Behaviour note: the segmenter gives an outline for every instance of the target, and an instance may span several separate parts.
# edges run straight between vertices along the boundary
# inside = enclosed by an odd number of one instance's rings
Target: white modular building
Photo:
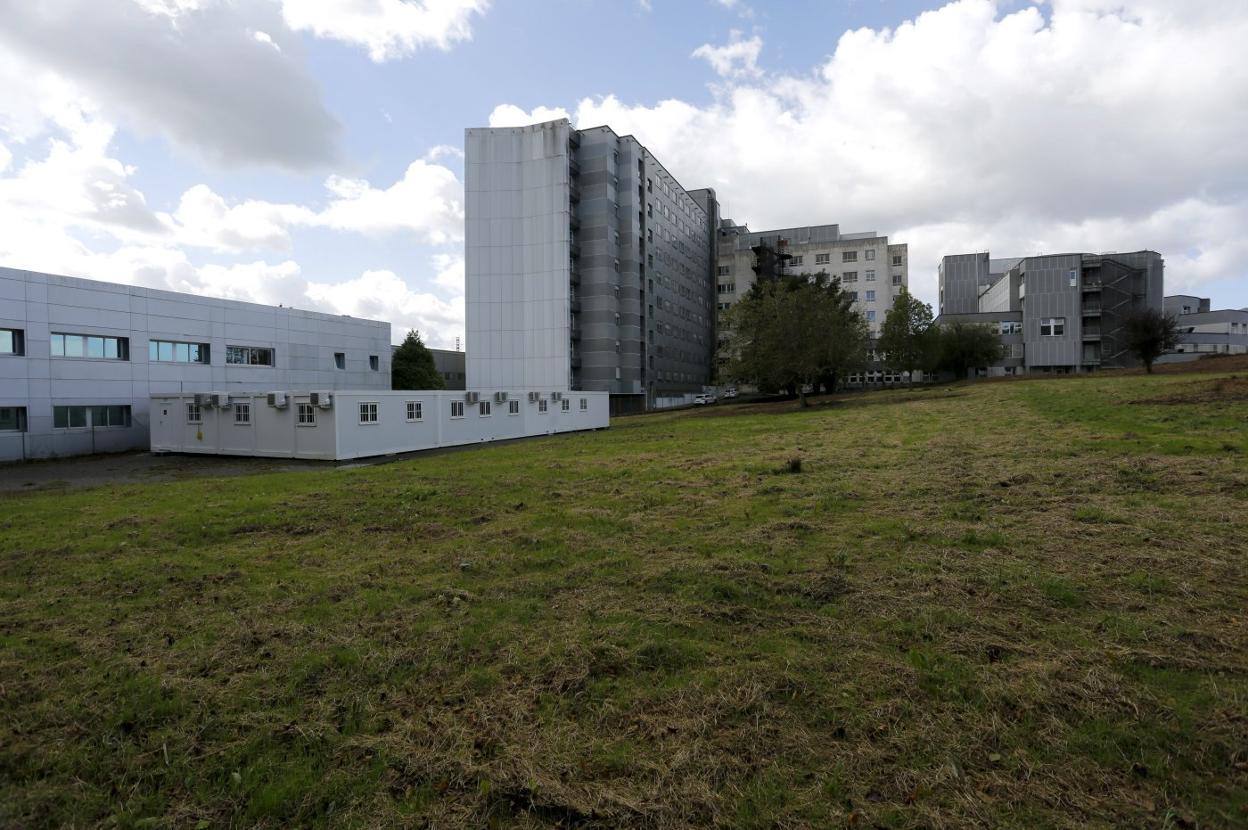
[[[0,268],[0,462],[146,448],[149,444],[149,401],[153,395],[193,392],[223,392],[231,395],[280,389],[390,389],[390,327],[389,323],[6,268]]]
[[[405,391],[350,390],[342,391],[154,395],[151,400],[151,451],[325,460],[345,460],[569,432],[607,428],[609,419],[609,392]]]

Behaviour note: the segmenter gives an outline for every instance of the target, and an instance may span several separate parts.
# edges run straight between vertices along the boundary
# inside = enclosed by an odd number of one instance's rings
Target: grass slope
[[[812,411],[742,406],[620,420],[607,432],[539,440],[374,467],[16,495],[0,498],[0,826],[416,826],[1051,827],[1243,826],[1248,820],[1248,399],[1238,378],[1172,375],[1000,383],[850,396]]]

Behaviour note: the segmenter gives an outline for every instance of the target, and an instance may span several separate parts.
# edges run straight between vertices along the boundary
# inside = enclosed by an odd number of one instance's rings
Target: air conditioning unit
[[[206,393],[195,393],[193,399],[194,404],[202,408],[211,408],[213,405],[213,395]]]
[[[504,391],[497,391],[494,396],[494,400],[499,403],[507,402],[508,398],[508,393]]]
[[[269,406],[279,409],[283,409],[287,407],[288,403],[287,393],[283,392],[270,392],[267,396],[267,402]]]
[[[556,391],[551,393],[551,400],[556,401],[561,401],[563,397],[562,392]]]
[[[528,394],[528,402],[533,403],[539,401],[541,396],[539,392],[534,391],[530,391]]]
[[[224,409],[230,408],[232,404],[228,393],[216,392],[211,395],[213,406]]]
[[[322,409],[328,409],[332,407],[333,401],[333,394],[329,391],[315,391],[310,393],[310,403]]]
[[[472,392],[466,392],[465,397],[465,402],[469,404],[477,404],[479,401],[479,393],[474,391]]]

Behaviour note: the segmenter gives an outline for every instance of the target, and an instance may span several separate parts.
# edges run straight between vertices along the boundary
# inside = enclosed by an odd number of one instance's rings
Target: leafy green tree
[[[877,344],[877,350],[883,352],[886,365],[895,371],[909,373],[912,386],[914,373],[929,361],[929,354],[933,349],[935,339],[931,333],[933,317],[931,306],[912,296],[903,285],[886,315]]]
[[[808,406],[805,388],[829,376],[833,378],[864,363],[868,339],[866,323],[852,308],[852,301],[827,274],[804,275],[760,277],[749,291],[727,314],[730,360],[727,374],[739,381],[754,383],[761,389],[788,389],[797,391],[802,407]]]
[[[1124,322],[1125,342],[1127,349],[1145,365],[1146,372],[1151,374],[1155,360],[1164,353],[1177,348],[1180,333],[1177,318],[1152,308],[1141,308],[1127,315]]]
[[[954,372],[959,379],[968,377],[970,370],[991,365],[1001,359],[1003,348],[996,332],[988,325],[953,322],[940,325],[938,340],[939,357],[938,366],[942,369]]]
[[[392,357],[392,389],[414,390],[419,389],[444,389],[445,385],[442,375],[436,369],[432,353],[424,344],[418,332],[412,329]]]

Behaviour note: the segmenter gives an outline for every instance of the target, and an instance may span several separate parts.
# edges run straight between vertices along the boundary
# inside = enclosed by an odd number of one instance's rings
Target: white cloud
[[[718,75],[729,78],[759,77],[762,73],[757,63],[763,44],[761,37],[756,35],[748,39],[743,39],[740,30],[733,30],[730,34],[729,43],[722,46],[702,45],[695,50],[690,57],[701,58],[707,61]]]
[[[307,296],[319,307],[359,317],[389,320],[392,325],[392,339],[400,342],[408,330],[414,329],[420,332],[427,345],[448,348],[453,345],[454,339],[464,329],[464,306],[462,294],[447,300],[433,293],[412,291],[398,275],[388,270],[366,271],[357,279],[335,284],[308,283]]]
[[[271,4],[197,0],[0,0],[0,78],[10,75],[17,83],[4,83],[0,96],[1,119],[16,124],[31,111],[30,93],[21,89],[30,79],[51,76],[79,97],[88,97],[108,120],[139,132],[160,135],[210,161],[226,165],[261,164],[296,170],[320,169],[339,159],[339,125],[322,104],[319,90],[302,65],[287,54],[298,47]],[[284,33],[291,42],[283,43],[275,33]]]
[[[421,48],[430,47],[446,50],[461,41],[470,39],[472,18],[486,11],[488,0],[282,0],[281,10],[286,23],[291,29],[308,31],[318,37],[334,39],[366,49],[371,59],[376,62],[405,56]]]
[[[608,123],[619,132],[636,134],[689,187],[714,186],[733,217],[757,229],[832,222],[849,231],[876,230],[911,245],[911,279],[917,294],[934,300],[936,263],[943,254],[988,248],[1001,255],[1038,250],[1158,249],[1167,258],[1167,290],[1248,274],[1248,253],[1234,224],[1248,219],[1248,107],[1248,72],[1239,54],[1248,35],[1248,7],[1238,0],[1198,0],[1178,6],[1165,0],[1051,0],[1047,18],[1034,6],[1016,11],[988,0],[958,0],[890,30],[861,29],[844,33],[831,56],[811,73],[729,78],[704,107],[670,99],[651,105],[626,103],[613,96],[580,101],[573,120],[583,126]],[[523,110],[505,105],[494,109],[501,123],[527,117]]]
[[[571,119],[568,111],[562,108],[550,108],[542,106],[534,108],[530,113],[515,105],[505,104],[494,108],[489,116],[488,127],[516,127],[562,119]]]

